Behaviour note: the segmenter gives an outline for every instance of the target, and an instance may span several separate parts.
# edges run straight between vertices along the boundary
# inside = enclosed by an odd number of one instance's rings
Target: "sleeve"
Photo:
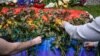
[[[93,22],[89,23],[83,25],[75,26],[71,24],[66,22],[65,24],[64,22],[64,27],[66,31],[67,32],[68,32],[71,37],[71,38],[83,40],[88,41],[99,41],[100,39],[100,17],[97,17]]]
[[[98,47],[99,41],[93,43],[94,47]]]

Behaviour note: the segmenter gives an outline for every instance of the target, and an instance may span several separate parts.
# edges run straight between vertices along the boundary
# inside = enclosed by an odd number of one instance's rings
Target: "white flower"
[[[66,3],[69,3],[70,0],[63,0],[63,1],[62,3],[62,1],[60,0],[58,2],[59,5],[63,5],[63,3],[64,2],[64,3],[68,4]]]
[[[59,6],[60,5],[63,5],[63,2],[62,1],[58,1]]]
[[[17,3],[17,0],[12,0],[13,3]]]
[[[46,8],[51,8],[55,6],[55,3],[50,2],[49,4],[44,7]]]
[[[67,3],[71,0],[63,0],[64,3]]]

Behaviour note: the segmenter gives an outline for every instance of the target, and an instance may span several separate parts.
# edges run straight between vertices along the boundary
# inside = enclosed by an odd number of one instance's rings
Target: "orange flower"
[[[8,25],[9,24],[12,24],[12,21],[11,20],[7,20]]]
[[[10,25],[7,24],[6,23],[3,27],[4,28],[6,28]]]
[[[42,18],[46,23],[48,20],[48,18],[44,15],[43,14]]]
[[[31,24],[30,26],[30,30],[33,30],[38,27],[34,24]]]

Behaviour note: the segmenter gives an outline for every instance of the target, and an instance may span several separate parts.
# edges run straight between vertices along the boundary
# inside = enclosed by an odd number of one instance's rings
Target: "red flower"
[[[13,10],[14,14],[19,14],[22,10],[22,8],[16,8]]]
[[[4,7],[3,7],[1,11],[2,14],[6,14],[9,10],[8,8]]]
[[[34,7],[43,9],[45,6],[45,4],[40,4],[36,3],[35,2]]]
[[[73,19],[80,18],[80,15],[83,14],[85,15],[87,13],[85,11],[77,10],[69,10],[69,13],[72,13],[69,15],[69,19]]]

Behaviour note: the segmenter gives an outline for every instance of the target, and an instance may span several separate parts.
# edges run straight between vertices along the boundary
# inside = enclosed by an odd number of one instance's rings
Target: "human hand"
[[[61,27],[62,25],[63,29],[65,25],[70,23],[66,22],[67,21],[62,21]]]
[[[98,46],[98,42],[84,42],[84,47],[88,48],[97,47]]]
[[[36,44],[40,44],[42,41],[42,37],[40,36],[37,37],[32,40],[32,44],[33,42],[36,46]]]

